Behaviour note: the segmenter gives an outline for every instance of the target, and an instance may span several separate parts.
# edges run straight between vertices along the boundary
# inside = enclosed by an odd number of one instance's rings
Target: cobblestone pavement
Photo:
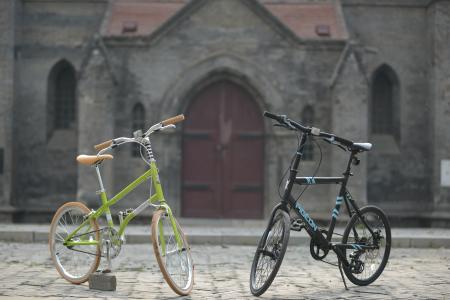
[[[72,285],[59,277],[51,262],[46,244],[13,244],[1,243],[0,248],[0,299],[19,298],[36,299],[40,298],[89,299],[202,299],[253,299],[249,291],[249,272],[255,247],[243,246],[206,246],[194,245],[192,249],[195,266],[195,287],[190,297],[177,297],[163,280],[152,252],[152,245],[124,245],[122,252],[113,263],[117,278],[117,292],[105,292],[89,290],[87,283],[80,285]],[[277,277],[269,289],[260,299],[426,299],[450,299],[450,249],[392,249],[390,261],[381,277],[374,284],[364,287],[358,287],[348,283],[351,290],[345,291],[337,267],[332,266],[315,261],[310,257],[308,247],[289,247]]]

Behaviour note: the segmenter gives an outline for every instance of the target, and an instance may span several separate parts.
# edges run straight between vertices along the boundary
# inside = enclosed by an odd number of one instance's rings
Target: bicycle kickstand
[[[338,259],[338,265],[340,273],[342,279],[346,290],[348,290],[348,288],[346,284],[346,283],[342,269],[342,264],[340,259]]]
[[[110,256],[111,241],[107,240],[106,243],[106,253],[107,263],[107,267],[106,269],[101,272],[103,273],[111,273],[112,271],[111,254]]]

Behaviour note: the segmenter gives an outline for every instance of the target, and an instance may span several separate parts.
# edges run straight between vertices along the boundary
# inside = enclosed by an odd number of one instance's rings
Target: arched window
[[[398,138],[400,133],[399,118],[398,81],[395,72],[388,65],[383,65],[374,72],[372,84],[371,115],[370,114],[371,134],[383,134],[396,136]]]
[[[307,126],[314,126],[314,110],[312,106],[308,105],[303,109],[302,114],[301,123]],[[306,160],[310,160],[310,161],[314,159],[313,145],[311,140],[312,139],[308,140],[304,147],[303,152],[303,159]]]
[[[61,60],[52,67],[48,79],[48,89],[47,112],[47,132],[50,137],[52,130],[63,129],[74,129],[76,126],[76,73],[74,68],[67,60]]]
[[[132,119],[132,132],[136,131],[137,130],[145,130],[145,110],[144,106],[140,103],[138,103],[134,105],[132,112],[131,121]],[[132,152],[132,156],[135,157],[140,157],[140,146],[136,144],[137,145],[133,145]]]

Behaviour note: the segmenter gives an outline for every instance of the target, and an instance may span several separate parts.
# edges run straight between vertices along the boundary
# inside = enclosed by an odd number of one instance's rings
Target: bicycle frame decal
[[[332,212],[332,218],[336,219],[339,216],[340,206],[341,205],[343,201],[343,197],[342,196],[338,196],[336,199],[336,205]]]
[[[332,212],[332,218],[335,218],[336,220],[337,216],[338,218],[339,212],[335,207]]]
[[[351,246],[356,250],[362,250],[362,247],[360,245],[356,244],[352,244]]]
[[[306,181],[307,179],[307,184],[310,184],[311,185],[315,184],[315,181],[314,177],[305,177]]]
[[[315,231],[317,231],[318,227],[315,223],[310,217],[309,215],[297,201],[295,205],[295,206],[303,217],[313,229]]]

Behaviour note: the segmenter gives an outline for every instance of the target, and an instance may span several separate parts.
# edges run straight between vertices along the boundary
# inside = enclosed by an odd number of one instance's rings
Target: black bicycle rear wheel
[[[382,273],[388,261],[391,245],[391,232],[388,220],[382,210],[374,206],[367,206],[360,209],[361,217],[357,214],[353,215],[346,228],[343,236],[342,243],[347,244],[352,244],[355,249],[346,249],[344,252],[350,265],[349,267],[343,267],[344,272],[349,280],[354,284],[362,286],[367,285],[375,281]],[[366,249],[361,246],[367,246],[374,247],[374,249]],[[369,226],[374,234],[372,234],[366,226]]]
[[[288,214],[282,210],[278,210],[269,224],[262,237],[258,245],[254,258],[251,270],[250,279],[250,285],[251,293],[256,296],[262,295],[269,287],[273,281],[280,267],[286,251],[289,239],[290,231],[290,219]]]

